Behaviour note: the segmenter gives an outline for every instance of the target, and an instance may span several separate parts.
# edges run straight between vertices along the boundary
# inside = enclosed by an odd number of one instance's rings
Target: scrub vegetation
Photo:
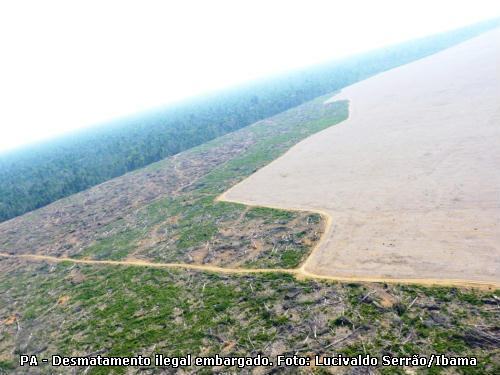
[[[132,267],[34,263],[12,259],[0,259],[0,373],[14,371],[17,367],[17,354],[36,353],[43,357],[55,354],[81,356],[89,355],[122,356],[163,354],[167,356],[202,355],[243,356],[312,355],[361,354],[402,356],[440,354],[478,357],[478,367],[453,368],[451,373],[476,374],[498,374],[500,370],[500,338],[498,330],[499,293],[447,288],[431,288],[377,284],[345,284],[316,281],[298,281],[288,274],[264,274],[244,276],[228,276],[209,273]],[[379,367],[372,368],[344,368],[344,373],[359,374],[371,373],[392,374],[418,373],[449,374],[451,369],[445,367],[432,369]],[[68,373],[127,373],[126,368],[79,368],[76,372],[57,370]],[[174,371],[168,367],[132,370],[154,374]],[[203,373],[215,371],[236,371],[236,368],[216,369],[186,369]],[[318,367],[314,370],[303,368],[302,373],[329,373]],[[36,373],[51,373],[52,369],[46,366]],[[276,366],[272,372],[291,371]],[[243,369],[240,373],[250,373],[255,369]]]

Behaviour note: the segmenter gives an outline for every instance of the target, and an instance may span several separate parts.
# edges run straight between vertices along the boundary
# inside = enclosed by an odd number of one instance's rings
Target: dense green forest
[[[453,45],[499,25],[500,20],[496,19],[464,28],[312,67],[265,79],[238,87],[214,93],[125,118],[69,134],[54,140],[22,148],[0,155],[0,221],[4,221],[110,179],[182,151],[298,105],[313,98],[339,89],[375,74],[426,56]]]

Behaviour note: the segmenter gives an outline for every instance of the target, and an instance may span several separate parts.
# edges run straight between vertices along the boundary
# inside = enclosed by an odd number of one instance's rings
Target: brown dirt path
[[[122,266],[130,266],[156,268],[165,268],[190,270],[228,274],[247,274],[270,273],[281,273],[293,275],[299,279],[314,279],[330,281],[349,282],[383,283],[402,284],[411,284],[431,286],[449,286],[467,288],[474,288],[486,290],[492,290],[500,288],[500,284],[494,283],[460,280],[430,279],[391,279],[367,277],[340,277],[317,275],[309,272],[304,269],[304,265],[299,268],[293,269],[285,269],[281,268],[269,269],[229,268],[206,265],[200,265],[181,263],[158,263],[132,259],[122,261],[78,259],[63,257],[56,257],[43,255],[27,254],[14,255],[5,253],[0,253],[0,257],[18,259],[32,261],[43,261],[51,263],[71,262],[76,264],[95,265]]]

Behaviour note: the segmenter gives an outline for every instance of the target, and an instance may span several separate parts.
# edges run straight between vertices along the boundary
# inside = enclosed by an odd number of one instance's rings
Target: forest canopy
[[[498,19],[343,59],[299,70],[210,94],[78,131],[50,141],[28,146],[0,155],[0,222],[12,218],[103,182],[205,142],[291,108],[314,98],[340,89],[370,76],[426,56],[465,40],[499,25]]]

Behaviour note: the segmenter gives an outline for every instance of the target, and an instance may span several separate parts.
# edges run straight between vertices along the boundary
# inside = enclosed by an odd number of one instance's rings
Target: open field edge
[[[316,213],[322,217],[325,223],[323,234],[300,267],[292,269],[280,268],[230,268],[206,265],[182,263],[172,263],[150,262],[137,259],[132,259],[120,261],[80,259],[32,254],[26,254],[16,255],[0,252],[0,257],[20,259],[53,263],[60,263],[67,262],[75,264],[112,266],[124,266],[158,268],[179,269],[228,274],[258,274],[275,273],[290,274],[301,280],[313,279],[317,280],[337,282],[376,283],[405,284],[428,286],[470,288],[485,290],[492,290],[500,288],[500,283],[475,281],[476,280],[413,278],[364,277],[352,276],[352,277],[324,275],[312,273],[306,270],[307,263],[311,257],[322,245],[326,238],[327,233],[332,229],[332,216],[325,211],[290,207],[289,210]],[[220,201],[243,204],[250,207],[262,207],[285,210],[281,207],[265,206],[258,206],[247,202],[225,199],[226,191],[215,199]]]
[[[301,279],[312,279],[333,281],[340,282],[355,282],[378,283],[405,284],[428,286],[459,287],[462,288],[475,288],[485,290],[492,290],[500,288],[500,283],[486,281],[482,281],[459,279],[442,279],[420,278],[390,278],[381,276],[371,277],[347,276],[339,276],[323,275],[310,272],[306,270],[308,262],[316,251],[320,249],[332,227],[333,220],[330,214],[325,211],[314,209],[308,209],[293,207],[262,206],[243,201],[229,199],[225,198],[225,194],[232,189],[230,189],[215,199],[218,201],[243,204],[252,207],[262,207],[283,210],[300,211],[320,214],[325,222],[323,234],[318,242],[311,251],[306,259],[299,268],[293,269],[281,269],[267,270],[271,272],[282,272],[292,274]],[[257,269],[248,269],[249,272],[265,272],[265,270]]]

